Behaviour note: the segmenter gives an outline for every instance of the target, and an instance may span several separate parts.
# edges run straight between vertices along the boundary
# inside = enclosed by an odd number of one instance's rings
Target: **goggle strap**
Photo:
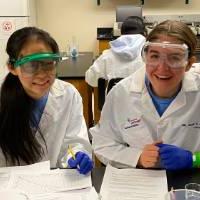
[[[180,48],[180,47],[186,50],[188,49],[188,47],[185,43],[183,44],[175,44],[164,42],[159,42],[161,43],[157,42],[151,42],[147,41],[144,46],[145,47],[150,45],[155,46],[160,46],[164,48],[166,47],[170,47],[174,48],[172,47],[179,48]]]

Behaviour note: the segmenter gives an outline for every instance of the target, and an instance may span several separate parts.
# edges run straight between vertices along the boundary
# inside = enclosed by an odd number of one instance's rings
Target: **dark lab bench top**
[[[68,57],[68,59],[62,61],[58,64],[57,73],[57,77],[61,79],[70,78],[83,78],[85,77],[85,73],[90,66],[92,65],[93,59],[93,53],[91,52],[79,52],[79,56],[76,58]]]
[[[173,186],[173,189],[184,189],[185,184],[190,183],[199,183],[200,185],[200,169],[193,169],[189,170],[171,171],[167,171],[167,175],[168,189],[170,191]],[[92,181],[93,185],[98,193],[100,192],[100,189],[102,182],[105,170],[105,167],[100,167],[98,168],[94,168],[92,172]]]

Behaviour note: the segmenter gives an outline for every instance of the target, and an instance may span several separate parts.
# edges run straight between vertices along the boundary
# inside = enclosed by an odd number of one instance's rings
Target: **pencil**
[[[71,146],[72,145],[68,145],[68,151],[67,149],[68,153],[69,156],[69,153],[72,157],[74,161],[76,158]],[[80,167],[81,166],[77,165],[77,169],[80,169]]]
[[[72,154],[71,155],[74,160],[76,159],[75,156],[75,155],[72,149],[71,145],[68,145],[68,154]]]

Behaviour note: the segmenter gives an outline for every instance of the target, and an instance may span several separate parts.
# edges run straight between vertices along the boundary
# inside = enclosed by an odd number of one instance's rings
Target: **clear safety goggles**
[[[174,44],[166,42],[158,43],[160,42],[146,42],[142,50],[142,56],[143,60],[147,65],[152,67],[156,67],[164,62],[166,65],[172,68],[181,68],[186,67],[186,66],[188,62],[188,48],[186,44]]]
[[[14,67],[20,67],[21,71],[24,76],[32,76],[42,70],[43,71],[51,71],[55,73],[56,70],[55,70],[58,63],[61,59],[61,57],[59,54],[49,53],[34,53],[36,54],[31,54],[23,57],[19,59],[14,62]]]

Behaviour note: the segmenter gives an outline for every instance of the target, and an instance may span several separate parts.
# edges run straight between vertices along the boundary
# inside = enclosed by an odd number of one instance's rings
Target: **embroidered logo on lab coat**
[[[193,122],[195,123],[191,123],[185,124],[185,123],[181,125],[184,127],[198,128],[199,130],[200,126],[200,122]]]
[[[134,118],[132,119],[128,118],[126,123],[125,124],[124,129],[126,129],[139,126],[141,121],[141,119],[139,118]]]

